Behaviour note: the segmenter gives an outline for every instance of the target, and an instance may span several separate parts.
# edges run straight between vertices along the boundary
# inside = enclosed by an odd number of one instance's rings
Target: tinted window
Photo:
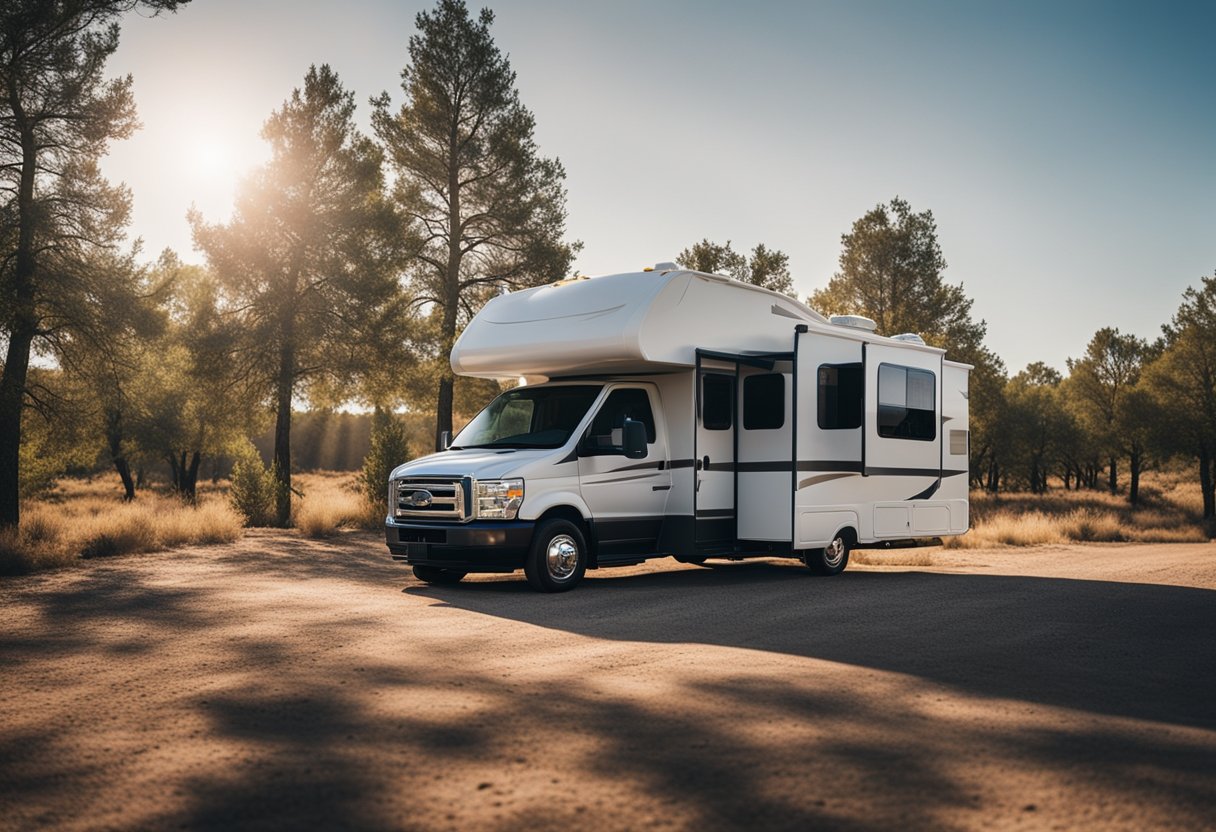
[[[748,430],[780,429],[784,423],[785,380],[783,374],[752,375],[744,379],[743,387],[743,427]]]
[[[878,378],[878,435],[884,437],[905,439],[932,440],[936,437],[935,388],[935,377],[931,371],[886,364],[880,364]]]
[[[623,454],[623,426],[626,418],[644,423],[646,429],[647,443],[654,444],[656,437],[655,425],[647,391],[637,388],[615,389],[606,400],[595,417],[582,446],[583,452],[589,454]]]
[[[505,392],[479,413],[457,436],[453,448],[473,447],[558,448],[565,444],[602,388],[598,385],[563,386],[518,388]]]
[[[729,430],[733,424],[734,379],[730,376],[717,374],[708,374],[703,377],[702,386],[702,423],[706,430]]]
[[[818,371],[818,426],[822,429],[854,429],[862,426],[864,378],[863,364],[821,365]]]

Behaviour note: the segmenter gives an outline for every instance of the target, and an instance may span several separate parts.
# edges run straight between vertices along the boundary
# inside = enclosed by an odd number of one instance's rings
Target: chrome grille
[[[408,477],[394,480],[391,492],[395,518],[404,518],[444,520],[466,520],[465,492],[461,478],[431,477]]]

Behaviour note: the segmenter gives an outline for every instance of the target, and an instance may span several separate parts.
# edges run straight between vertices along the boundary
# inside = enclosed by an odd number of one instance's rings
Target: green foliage
[[[676,260],[682,267],[713,274],[727,275],[737,280],[766,288],[796,298],[788,263],[788,255],[784,252],[766,247],[763,243],[757,244],[749,256],[735,251],[729,239],[724,245],[704,239],[681,251]]]
[[[273,470],[266,467],[250,443],[239,450],[232,472],[229,493],[229,499],[233,507],[244,519],[246,526],[268,526],[274,518],[280,486]]]
[[[128,137],[137,126],[131,76],[106,80],[105,63],[118,47],[118,17],[141,6],[155,11],[176,9],[178,0],[78,0],[54,3],[43,0],[13,0],[0,6],[0,191],[3,195],[0,210],[0,339],[6,350],[0,382],[0,526],[17,526],[22,414],[29,392],[27,384],[31,354],[44,353],[60,357],[67,345],[81,340],[103,345],[141,306],[131,254],[121,253],[130,209],[130,192],[105,181],[98,164],[112,140]]]
[[[395,311],[402,301],[395,271],[401,260],[400,220],[384,198],[381,149],[354,127],[354,99],[327,65],[308,71],[304,83],[266,123],[262,134],[272,147],[272,160],[246,182],[236,201],[233,217],[227,224],[207,224],[197,212],[190,214],[196,243],[205,252],[233,312],[235,340],[227,358],[240,368],[250,391],[271,405],[277,417],[274,460],[281,487],[275,517],[280,526],[289,524],[291,512],[291,412],[294,398],[315,388],[331,398],[353,389],[365,369],[394,354],[402,339]]]
[[[392,470],[410,458],[408,442],[403,422],[389,412],[377,411],[373,424],[369,453],[365,459],[359,478],[359,487],[366,500],[374,504],[385,504],[387,497],[387,483]]]
[[[434,9],[416,15],[417,31],[408,42],[409,61],[402,73],[403,104],[393,113],[387,91],[373,100],[373,126],[386,149],[395,175],[395,200],[403,215],[411,219],[412,252],[402,260],[415,302],[428,310],[429,325],[424,327],[422,372],[436,392],[436,433],[452,429],[453,375],[447,360],[459,330],[491,297],[504,290],[540,285],[567,274],[580,243],[565,243],[566,203],[565,172],[558,160],[541,157],[534,138],[535,117],[520,101],[510,64],[489,33],[495,15],[486,8],[473,20],[463,0],[441,0]]]

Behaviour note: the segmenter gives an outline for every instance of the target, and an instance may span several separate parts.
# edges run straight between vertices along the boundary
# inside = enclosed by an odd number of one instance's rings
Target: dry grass
[[[0,533],[0,574],[22,574],[70,565],[84,558],[157,551],[184,545],[229,542],[241,536],[241,521],[214,487],[201,489],[198,504],[191,506],[170,495],[142,490],[134,502],[123,503],[120,492],[110,480],[88,480],[63,480],[47,497],[23,505],[20,530]]]
[[[849,558],[851,564],[882,566],[912,566],[923,567],[936,565],[931,552],[915,549],[907,550],[891,549],[893,550],[875,549],[873,550],[859,550],[850,553]]]
[[[1046,494],[1013,493],[997,495],[975,492],[970,496],[972,530],[965,536],[945,538],[944,545],[948,548],[967,549],[1086,542],[1204,542],[1209,539],[1202,524],[1202,498],[1197,484],[1176,474],[1156,474],[1146,478],[1141,488],[1141,505],[1132,508],[1125,496],[1093,491],[1051,491]]]
[[[358,489],[357,475],[353,473],[316,472],[294,476],[293,483],[304,495],[296,503],[293,520],[295,527],[308,537],[319,538],[329,537],[345,529],[378,529],[383,525],[386,509],[382,503],[369,503]]]

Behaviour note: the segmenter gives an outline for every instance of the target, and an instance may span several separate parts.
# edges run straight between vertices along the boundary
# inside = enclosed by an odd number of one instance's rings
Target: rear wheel
[[[837,533],[831,542],[825,548],[809,550],[806,556],[805,563],[812,572],[819,575],[835,575],[843,571],[847,565],[851,546],[850,537],[845,530]]]
[[[466,576],[467,572],[422,565],[415,565],[412,570],[416,578],[427,583],[438,585],[450,585],[458,583]]]
[[[562,592],[571,589],[579,583],[584,575],[588,560],[588,551],[584,536],[578,526],[567,520],[554,518],[546,521],[537,527],[525,565],[525,574],[529,583],[534,589],[544,592]]]

